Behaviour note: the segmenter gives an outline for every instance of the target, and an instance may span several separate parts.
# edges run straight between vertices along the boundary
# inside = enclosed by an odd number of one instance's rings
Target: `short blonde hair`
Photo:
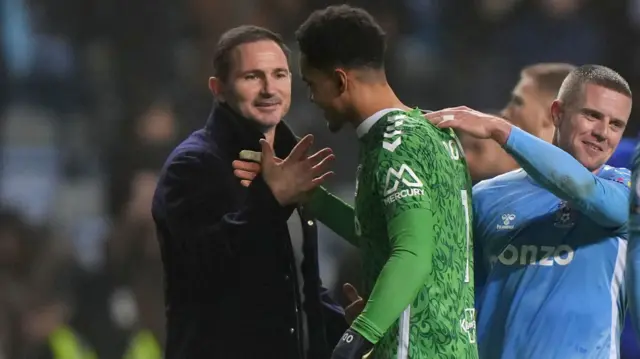
[[[566,63],[539,63],[525,67],[521,72],[521,77],[528,77],[534,80],[539,91],[540,91],[553,97],[557,96],[564,81],[570,73],[576,69],[576,66]]]
[[[563,82],[557,97],[567,104],[571,104],[576,101],[585,84],[592,84],[606,88],[632,98],[632,92],[628,83],[619,73],[607,67],[600,65],[584,65],[577,68],[570,73]]]

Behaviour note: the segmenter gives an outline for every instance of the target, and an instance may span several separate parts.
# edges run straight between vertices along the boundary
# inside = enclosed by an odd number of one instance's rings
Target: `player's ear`
[[[212,94],[218,101],[223,102],[224,102],[224,98],[223,87],[222,81],[219,78],[215,77],[210,77],[208,82],[208,86]]]
[[[347,79],[347,73],[342,69],[335,69],[334,72],[334,76],[336,81],[338,92],[338,94],[342,94],[347,91],[348,82]]]
[[[563,117],[564,109],[563,102],[557,99],[553,101],[553,102],[550,109],[551,118],[555,127],[557,128],[559,127]]]

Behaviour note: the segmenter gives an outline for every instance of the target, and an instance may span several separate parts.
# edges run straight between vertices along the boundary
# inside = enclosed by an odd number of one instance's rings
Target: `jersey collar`
[[[403,111],[402,109],[394,108],[381,109],[383,110],[378,111],[366,119],[359,125],[357,126],[356,131],[358,138],[361,138],[366,135],[373,126],[379,120],[385,115],[390,112],[395,111]]]

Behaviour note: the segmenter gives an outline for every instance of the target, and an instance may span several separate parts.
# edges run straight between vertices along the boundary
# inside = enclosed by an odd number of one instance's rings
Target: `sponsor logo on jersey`
[[[514,225],[511,223],[516,219],[516,215],[512,213],[506,213],[501,216],[501,223],[496,224],[496,229],[499,230],[509,230],[514,229]]]
[[[553,246],[546,246],[524,245],[517,247],[513,245],[509,244],[504,249],[498,256],[492,256],[490,259],[492,267],[498,262],[506,266],[517,265],[528,265],[551,266],[557,265],[564,266],[570,264],[574,257],[574,249],[567,245]]]
[[[401,128],[407,116],[403,114],[397,114],[399,115],[390,116],[387,120],[388,125],[385,130],[383,134],[384,139],[383,140],[382,145],[385,150],[392,152],[402,143],[402,132]]]
[[[423,184],[412,169],[405,164],[402,164],[398,170],[391,168],[387,171],[384,192],[384,204],[387,205],[396,201],[401,198],[419,196],[425,195],[424,194]]]
[[[460,321],[460,326],[463,332],[467,334],[470,344],[476,343],[476,331],[475,308],[465,308],[463,314],[463,315]]]

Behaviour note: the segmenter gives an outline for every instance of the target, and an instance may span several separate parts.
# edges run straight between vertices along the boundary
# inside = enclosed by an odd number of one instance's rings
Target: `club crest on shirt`
[[[569,228],[574,226],[574,212],[566,201],[561,201],[556,212],[556,216],[554,226],[560,228]]]

